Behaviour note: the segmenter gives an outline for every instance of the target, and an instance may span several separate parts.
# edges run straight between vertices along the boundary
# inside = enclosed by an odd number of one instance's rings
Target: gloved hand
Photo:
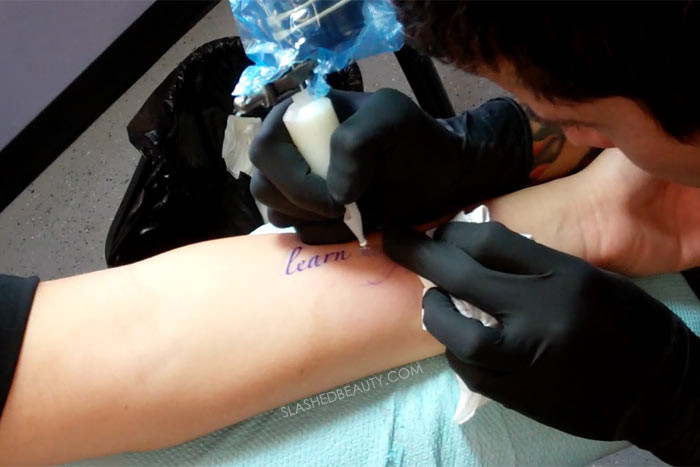
[[[391,259],[437,284],[440,289],[430,289],[423,298],[424,322],[429,332],[447,347],[445,356],[470,389],[540,422],[578,436],[602,440],[628,440],[672,463],[700,464],[700,340],[670,310],[622,276],[595,267],[579,259],[538,244],[495,223],[476,224],[450,223],[436,230],[434,240],[412,230],[386,232],[383,247]],[[448,294],[468,301],[496,318],[501,326],[487,329],[480,322],[460,316]]]
[[[373,94],[332,91],[330,96],[341,123],[332,136],[330,165],[326,181],[312,173],[293,143],[281,119],[290,102],[286,101],[275,107],[264,121],[250,149],[251,160],[256,167],[251,184],[252,195],[270,208],[268,214],[272,223],[280,227],[295,226],[302,241],[309,243],[327,243],[347,241],[355,238],[343,222],[344,204],[358,202],[366,233],[391,225],[413,225],[433,220],[473,202],[482,200],[525,186],[532,163],[530,126],[525,114],[515,102],[506,98],[493,99],[475,110],[447,120],[436,120],[424,112],[408,97],[395,90],[383,89]]]

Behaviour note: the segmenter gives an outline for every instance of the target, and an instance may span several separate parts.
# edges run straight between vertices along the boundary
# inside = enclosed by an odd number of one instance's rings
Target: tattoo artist
[[[327,183],[312,174],[292,144],[281,119],[289,102],[278,105],[266,120],[250,153],[257,170],[253,180],[254,195],[270,207],[270,220],[278,226],[294,226],[305,243],[347,242],[353,238],[342,222],[343,204],[358,201],[367,231],[384,230],[384,250],[394,261],[439,285],[424,296],[425,325],[445,346],[450,365],[473,390],[545,424],[578,436],[602,440],[628,440],[673,464],[700,464],[700,339],[666,307],[621,275],[644,275],[682,270],[700,265],[700,65],[693,52],[700,41],[700,5],[696,2],[445,2],[422,0],[395,3],[408,37],[430,55],[499,84],[542,121],[560,126],[571,144],[611,149],[566,183],[575,188],[563,193],[553,181],[540,186],[552,192],[551,217],[578,229],[579,255],[570,255],[528,240],[497,223],[444,225],[432,239],[409,228],[483,200],[526,186],[532,165],[532,144],[529,123],[521,107],[509,98],[494,99],[478,108],[446,121],[431,118],[402,93],[387,89],[371,94],[336,93],[330,96],[342,123],[332,136],[332,155]],[[490,329],[457,313],[448,295],[467,300],[494,316],[501,326]]]

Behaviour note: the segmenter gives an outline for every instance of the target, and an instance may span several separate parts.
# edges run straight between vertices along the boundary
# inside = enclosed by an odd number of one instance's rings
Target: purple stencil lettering
[[[286,275],[291,275],[297,272],[302,272],[309,269],[321,267],[329,262],[329,260],[333,262],[344,261],[351,257],[351,253],[344,250],[340,250],[324,254],[323,259],[318,255],[314,255],[307,259],[301,259],[300,257],[303,247],[297,246],[291,250],[288,259],[285,270]]]
[[[290,271],[290,265],[291,267],[293,261],[300,253],[302,249],[302,247],[298,246],[293,249],[290,254],[285,272],[286,272],[287,276],[292,274],[296,271]]]
[[[307,268],[318,267],[319,267],[322,265],[319,260],[319,256],[318,255],[314,255],[308,260],[308,264]]]

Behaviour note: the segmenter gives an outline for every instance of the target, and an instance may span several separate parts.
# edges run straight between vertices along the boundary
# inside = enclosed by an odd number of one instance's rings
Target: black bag
[[[180,246],[210,239],[246,234],[264,223],[249,189],[250,177],[242,173],[237,180],[228,172],[221,153],[228,116],[233,113],[231,92],[244,69],[251,64],[238,37],[229,37],[210,42],[198,48],[179,65],[152,94],[127,126],[129,141],[143,154],[108,232],[105,249],[107,265],[111,267],[131,263]],[[360,69],[354,64],[328,77],[329,84],[338,89],[363,91]],[[246,115],[264,118],[267,110],[259,109]]]

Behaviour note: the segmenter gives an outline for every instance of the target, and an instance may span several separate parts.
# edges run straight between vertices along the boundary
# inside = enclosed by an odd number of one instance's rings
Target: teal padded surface
[[[136,465],[159,466],[185,465],[306,466],[344,465],[385,466],[403,465],[419,466],[586,465],[623,447],[626,443],[597,442],[571,436],[542,425],[492,402],[479,409],[473,419],[460,427],[450,421],[458,396],[457,383],[442,355],[404,366],[402,370],[386,371],[350,384],[345,396],[332,401],[331,391],[324,393],[326,403],[307,401],[314,408],[297,410],[294,403],[272,410],[237,424],[172,448],[149,452],[124,454],[88,461],[74,465]],[[640,286],[665,303],[687,323],[696,334],[700,334],[700,304],[680,273],[636,281]]]

